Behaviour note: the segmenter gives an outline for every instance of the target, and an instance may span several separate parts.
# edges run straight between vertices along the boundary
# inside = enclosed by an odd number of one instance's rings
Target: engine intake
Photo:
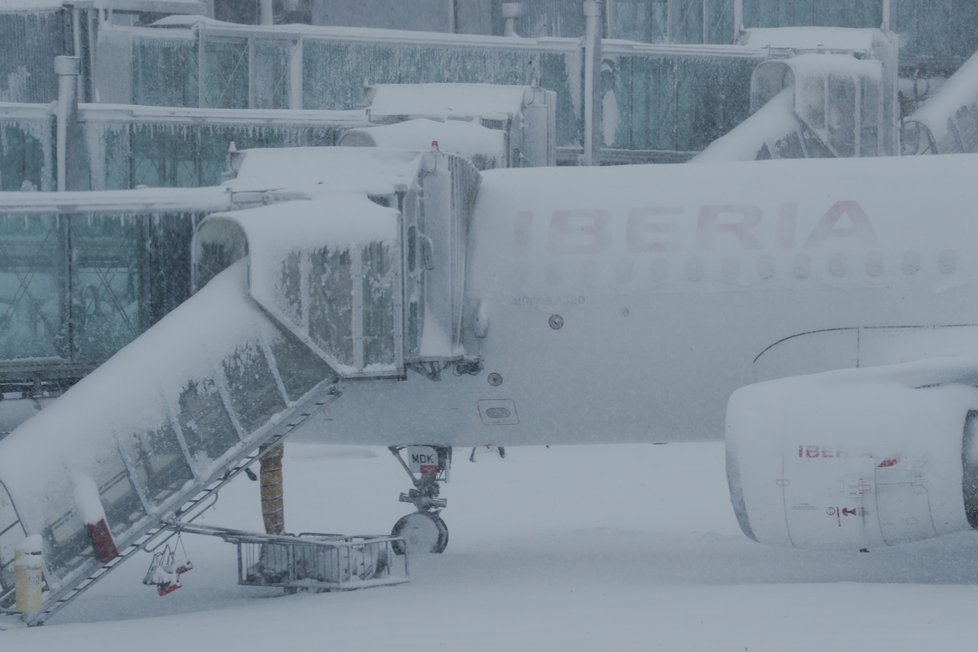
[[[855,549],[905,543],[978,526],[978,386],[978,363],[947,359],[900,365],[839,371],[776,380],[740,388],[730,399],[727,412],[727,471],[732,501],[740,525],[747,536],[759,542],[800,548]]]

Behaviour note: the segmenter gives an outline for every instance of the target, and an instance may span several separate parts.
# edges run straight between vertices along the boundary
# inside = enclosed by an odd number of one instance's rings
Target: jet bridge
[[[45,594],[44,609],[28,618],[29,624],[41,623],[161,532],[200,514],[222,485],[260,457],[259,446],[274,445],[310,416],[341,396],[345,378],[399,379],[411,366],[430,375],[466,357],[461,345],[461,317],[468,218],[480,176],[466,160],[435,151],[422,154],[357,148],[273,150],[248,154],[228,188],[236,206],[252,202],[253,208],[212,214],[201,224],[195,238],[194,275],[201,290],[0,443],[0,610],[10,610],[14,599],[13,548],[27,535],[43,537]]]

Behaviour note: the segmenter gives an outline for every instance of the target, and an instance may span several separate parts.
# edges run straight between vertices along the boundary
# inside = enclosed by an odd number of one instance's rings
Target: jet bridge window
[[[323,249],[311,255],[312,278],[320,281],[317,289],[313,291],[310,297],[309,316],[309,328],[313,338],[327,348],[327,352],[336,359],[351,364],[354,358],[353,325],[353,273],[352,256],[349,250],[332,251]]]
[[[190,381],[180,394],[178,419],[189,453],[195,460],[203,457],[209,460],[218,459],[239,442],[238,434],[225,406],[216,384],[210,379],[198,381]]]
[[[45,559],[47,566],[54,574],[59,576],[65,572],[69,572],[78,566],[78,559],[92,556],[92,545],[90,536],[87,529],[74,509],[63,514],[42,531],[42,536],[47,543]]]
[[[334,375],[332,370],[317,356],[310,354],[309,350],[289,334],[283,334],[282,338],[270,344],[277,368],[290,401],[296,402],[318,383]]]
[[[238,348],[235,353],[224,360],[223,365],[228,384],[228,389],[231,405],[243,429],[247,432],[253,432],[268,422],[272,416],[285,408],[285,403],[278,389],[278,385],[261,347],[257,342],[252,342]]]
[[[120,454],[116,451],[100,459],[95,467],[95,481],[98,488],[99,497],[105,512],[109,524],[115,535],[120,534],[146,515],[142,502],[132,483],[129,472]]]
[[[193,479],[193,474],[187,462],[173,425],[167,420],[155,428],[133,432],[129,435],[132,440],[127,444],[123,443],[123,449],[134,457],[126,461],[132,470],[136,480],[146,491],[148,500],[156,505],[165,501],[187,482]]]

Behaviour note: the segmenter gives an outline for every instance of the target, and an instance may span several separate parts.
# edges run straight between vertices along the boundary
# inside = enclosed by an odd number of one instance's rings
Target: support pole
[[[260,0],[260,24],[265,25],[272,25],[274,22],[274,17],[273,0]]]
[[[735,0],[734,5],[734,43],[738,43],[744,28],[744,21],[743,0]]]
[[[265,445],[260,448],[261,459],[260,464],[260,484],[262,513],[266,534],[281,534],[285,531],[284,516],[284,494],[282,464],[284,449],[283,445],[278,445],[269,450]]]
[[[77,119],[78,115],[78,82],[80,71],[80,57],[58,56],[55,59],[55,71],[58,77],[58,95],[56,115],[57,177],[57,190],[61,191],[78,189],[78,162],[77,158],[78,146]]]
[[[881,28],[885,31],[893,31],[896,22],[895,20],[894,7],[891,0],[882,0],[882,23]]]
[[[601,51],[602,40],[601,31],[601,21],[602,9],[600,0],[585,0],[583,5],[586,27],[583,52],[584,60],[584,136],[582,165],[600,165],[600,149],[603,142],[601,124],[601,104],[602,94],[600,73],[602,56]]]

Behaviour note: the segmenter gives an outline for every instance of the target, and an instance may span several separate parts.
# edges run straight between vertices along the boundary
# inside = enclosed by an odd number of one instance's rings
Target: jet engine
[[[728,404],[726,432],[727,471],[732,501],[740,525],[747,536],[759,542],[799,548],[857,549],[911,542],[978,526],[978,360],[944,359],[890,366],[846,370],[776,380],[744,387],[733,394]]]

